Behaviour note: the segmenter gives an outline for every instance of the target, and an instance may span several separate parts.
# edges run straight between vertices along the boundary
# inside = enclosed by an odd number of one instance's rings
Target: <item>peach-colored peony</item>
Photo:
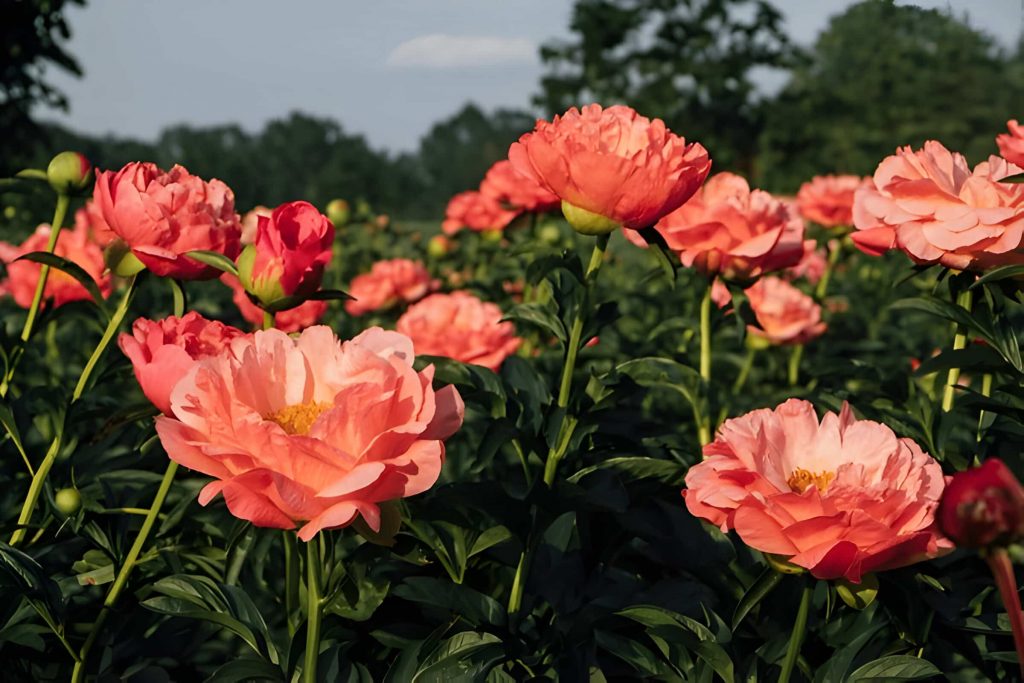
[[[0,255],[6,263],[7,277],[4,288],[21,308],[29,308],[34,297],[42,267],[39,263],[26,260],[14,260],[28,253],[46,251],[51,233],[50,225],[43,224],[18,247],[7,246],[0,251]],[[110,296],[111,288],[110,274],[106,272],[101,248],[91,239],[89,229],[84,224],[60,231],[54,251],[56,255],[76,264],[92,277],[104,297]],[[44,300],[50,299],[55,307],[74,301],[91,299],[89,292],[72,276],[56,268],[50,268],[44,291]]]
[[[446,210],[445,219],[442,224],[442,229],[445,234],[452,235],[464,228],[479,232],[493,230],[502,230],[518,215],[517,211],[505,209],[496,199],[477,191],[468,191],[457,194],[450,200]]]
[[[165,415],[171,415],[170,399],[173,388],[198,360],[216,355],[228,347],[232,340],[243,335],[243,331],[216,321],[211,321],[192,311],[179,318],[173,316],[157,321],[140,318],[134,322],[131,334],[123,333],[119,336],[118,343],[125,355],[131,360],[135,376],[146,397]]]
[[[920,151],[906,147],[882,161],[875,172],[872,184],[857,191],[854,208],[854,221],[857,231],[851,235],[854,243],[865,252],[876,255],[897,247],[919,264],[940,263],[950,268],[977,270],[1002,265],[1024,263],[1024,254],[1017,252],[1024,238],[1024,185],[998,182],[1022,170],[996,155],[976,166],[972,172],[963,156],[949,151],[940,142],[928,141]]]
[[[375,262],[370,271],[354,277],[347,292],[354,298],[345,302],[346,311],[351,315],[361,315],[369,312],[388,308],[400,303],[411,303],[417,301],[434,289],[440,284],[431,278],[429,273],[421,262],[400,258]]]
[[[718,308],[723,309],[728,307],[732,302],[732,294],[726,284],[720,278],[715,278],[712,283],[711,296],[712,301]]]
[[[795,199],[799,211],[803,218],[825,227],[851,226],[853,222],[852,214],[855,191],[871,180],[853,175],[819,175],[801,186]]]
[[[731,279],[751,279],[768,272],[797,264],[804,254],[803,221],[789,205],[760,190],[750,190],[747,180],[730,173],[720,173],[711,178],[691,200],[659,222],[656,227],[670,248],[676,251],[683,265],[692,266],[707,274],[720,274]]]
[[[483,301],[465,292],[458,291],[450,294],[433,294],[412,306],[397,320],[397,330],[412,339],[417,354],[447,357],[468,364],[480,365],[496,371],[507,357],[517,350],[522,340],[515,335],[514,325],[510,322],[502,322],[503,314],[498,305]]]
[[[321,300],[307,300],[298,306],[274,313],[274,327],[286,332],[297,332],[318,323],[328,308],[328,302]],[[257,305],[251,301],[244,288],[236,277],[225,273],[221,276],[221,281],[232,289],[232,299],[244,319],[256,327],[262,327],[265,312]]]
[[[495,163],[488,171],[480,186],[480,192],[496,200],[503,205],[519,211],[532,212],[541,212],[550,211],[559,207],[561,199],[557,195],[543,187],[533,178],[518,171],[509,160],[502,160]]]
[[[1017,120],[1011,120],[1007,122],[1008,133],[997,136],[996,140],[1001,155],[1006,161],[1019,167],[1024,167],[1024,126],[1020,125]]]
[[[234,194],[224,183],[218,180],[205,181],[178,165],[165,173],[153,163],[129,163],[118,172],[106,171],[97,173],[94,198],[107,224],[147,268],[159,276],[183,279],[213,279],[221,272],[184,255],[189,251],[204,250],[221,253],[233,260],[239,254],[241,227],[234,206]]]
[[[821,320],[821,308],[812,298],[781,278],[770,276],[758,280],[754,285],[745,290],[752,310],[760,327],[748,325],[748,332],[754,336],[764,338],[773,344],[783,345],[790,344],[803,344],[823,334],[828,326]]]
[[[257,230],[260,217],[265,217],[269,218],[272,214],[274,210],[262,205],[257,205],[243,215],[240,220],[241,230],[240,242],[243,245],[253,244],[256,240]]]
[[[818,283],[824,274],[827,267],[827,255],[824,248],[818,248],[816,240],[805,240],[801,260],[795,265],[783,270],[783,276],[791,280],[803,278],[813,285]],[[839,248],[838,242],[830,243],[830,248]]]
[[[103,217],[101,210],[94,200],[90,199],[85,203],[84,207],[76,210],[74,222],[76,228],[82,226],[89,232],[91,239],[101,247],[105,247],[118,237],[109,227]]]
[[[299,526],[299,538],[309,542],[319,531],[347,526],[359,516],[375,531],[380,529],[380,503],[421,493],[437,481],[444,459],[444,440],[460,428],[465,408],[457,391],[451,385],[435,392],[432,386],[433,367],[415,372],[413,344],[400,334],[372,328],[350,341],[340,342],[326,325],[306,329],[296,340],[278,330],[260,331],[233,341],[229,352],[197,363],[175,387],[170,398],[174,417],[157,417],[157,433],[171,460],[214,478],[198,495],[203,506],[222,493],[230,513],[261,527],[289,529]]]
[[[597,103],[579,109],[573,108],[549,122],[539,120],[533,132],[524,135],[509,148],[509,159],[519,171],[533,178],[542,186],[559,196],[564,203],[627,228],[638,229],[650,226],[688,200],[702,184],[710,169],[711,162],[707,152],[699,143],[690,143],[669,131],[660,119],[649,120],[629,107],[618,105],[604,109]]]
[[[734,529],[746,545],[807,569],[819,579],[846,579],[858,584],[864,574],[904,566],[940,554],[952,546],[936,529],[935,513],[945,485],[940,465],[909,438],[899,438],[884,424],[856,419],[846,403],[838,415],[829,412],[819,421],[811,403],[792,398],[774,409],[760,409],[723,423],[714,441],[703,448],[705,460],[688,470],[684,495],[688,511],[726,531]]]

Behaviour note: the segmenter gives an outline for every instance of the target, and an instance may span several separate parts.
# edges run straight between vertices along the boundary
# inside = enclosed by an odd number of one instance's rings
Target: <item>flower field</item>
[[[0,586],[0,652],[5,680],[250,681],[1021,681],[1024,625],[1014,567],[1024,529],[1024,491],[1017,479],[1024,423],[1024,365],[1020,345],[1024,295],[1024,127],[994,130],[990,158],[969,160],[935,140],[882,157],[872,177],[817,175],[790,198],[763,191],[738,174],[715,170],[714,151],[629,107],[594,104],[535,123],[472,188],[455,195],[437,221],[406,223],[336,200],[318,207],[300,197],[276,207],[239,207],[228,183],[144,161],[98,170],[78,152],[60,152],[45,169],[25,169],[4,187],[52,196],[53,217],[0,250],[4,262],[0,466]]]

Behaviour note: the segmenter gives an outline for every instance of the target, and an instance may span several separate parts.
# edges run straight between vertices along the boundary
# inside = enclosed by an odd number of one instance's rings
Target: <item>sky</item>
[[[457,112],[467,100],[489,108],[502,107],[527,108],[542,74],[537,48],[550,39],[567,37],[572,0],[297,0],[289,3],[258,0],[200,0],[192,2],[165,2],[158,0],[90,0],[84,8],[71,7],[66,14],[73,34],[67,46],[86,73],[80,80],[51,69],[51,80],[69,95],[70,112],[44,111],[40,115],[82,132],[152,139],[166,126],[181,123],[208,125],[236,122],[248,131],[257,131],[269,120],[297,110],[338,120],[347,132],[364,134],[373,146],[394,151],[413,150],[432,124]],[[1024,0],[922,0],[900,3],[948,9],[1007,46],[1015,44],[1024,23]],[[787,31],[799,44],[810,44],[832,16],[852,4],[850,0],[775,0],[774,4],[785,14]]]

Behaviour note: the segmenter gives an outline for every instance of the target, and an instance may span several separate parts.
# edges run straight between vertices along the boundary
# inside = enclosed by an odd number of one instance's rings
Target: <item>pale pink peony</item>
[[[509,160],[502,160],[495,163],[488,171],[479,188],[481,193],[494,199],[504,206],[520,211],[531,212],[541,212],[550,211],[559,207],[561,199],[557,195],[543,187],[532,177],[524,174],[517,170]]]
[[[198,495],[203,506],[222,493],[230,513],[257,526],[286,529],[299,528],[298,537],[307,542],[320,531],[347,526],[359,516],[375,531],[380,529],[381,503],[422,493],[437,481],[445,456],[444,440],[460,428],[465,408],[457,391],[451,385],[435,392],[432,386],[433,367],[415,372],[412,342],[400,334],[372,328],[350,341],[340,342],[328,327],[318,326],[307,329],[295,340],[279,330],[260,331],[233,341],[230,351],[197,363],[175,387],[170,398],[174,417],[157,417],[157,432],[169,457],[181,465],[215,478]]]
[[[1017,120],[1011,120],[1007,122],[1008,133],[997,136],[996,141],[999,148],[1001,156],[1008,162],[1019,167],[1024,167],[1024,126],[1020,125]]]
[[[449,236],[464,228],[479,232],[495,230],[502,230],[517,217],[518,212],[504,208],[496,199],[477,191],[468,191],[457,194],[449,201],[442,227],[443,232]]]
[[[827,325],[821,321],[821,307],[812,298],[781,278],[770,276],[759,279],[753,286],[745,290],[752,310],[760,327],[748,325],[748,331],[751,335],[766,339],[773,344],[783,345],[790,344],[803,344],[819,336],[825,332]]]
[[[829,412],[819,421],[811,403],[792,398],[774,409],[760,409],[723,423],[714,441],[703,448],[705,460],[689,469],[683,493],[688,511],[726,531],[734,529],[746,545],[808,570],[819,579],[845,579],[858,584],[864,574],[904,566],[941,554],[952,546],[936,529],[935,513],[945,485],[940,465],[909,439],[899,438],[884,424],[856,419],[846,403],[838,415]]]
[[[298,306],[274,313],[274,327],[286,332],[298,332],[319,322],[328,308],[328,302],[323,300],[307,300]],[[264,311],[256,304],[252,302],[244,288],[236,277],[226,273],[221,276],[221,281],[232,289],[232,299],[244,319],[256,327],[261,327],[264,319]]]
[[[351,315],[361,315],[369,312],[388,308],[399,303],[411,303],[417,301],[434,289],[440,284],[431,278],[429,273],[421,262],[400,258],[375,262],[369,272],[357,276],[352,280],[348,292],[354,298],[345,302],[346,311]]]
[[[1024,256],[1018,250],[1024,237],[1024,185],[998,182],[1002,178],[1021,172],[1019,168],[994,155],[971,171],[962,155],[951,152],[938,142],[928,141],[919,152],[906,147],[882,161],[874,175],[872,184],[856,191],[853,241],[862,250],[875,256],[897,247],[919,264],[939,263],[950,268],[979,270],[991,267],[1024,262]]]
[[[131,361],[136,378],[145,396],[165,415],[171,415],[170,399],[173,388],[198,360],[217,355],[229,346],[232,340],[245,335],[242,331],[219,322],[206,319],[193,310],[180,318],[173,316],[157,321],[140,318],[134,322],[131,334],[123,333],[118,338],[119,347]]]
[[[411,339],[418,354],[447,357],[464,363],[480,365],[496,371],[507,357],[517,350],[522,340],[515,335],[514,325],[510,322],[502,322],[503,314],[498,305],[483,301],[465,292],[458,291],[450,294],[433,294],[412,306],[397,320],[397,330]]]
[[[29,308],[34,297],[41,273],[42,265],[36,262],[16,259],[28,253],[46,251],[51,233],[50,225],[43,224],[19,246],[6,245],[0,252],[0,258],[6,262],[7,278],[4,284],[4,291],[11,294],[16,304],[23,308]],[[54,254],[74,263],[88,273],[97,284],[103,297],[108,297],[112,289],[110,275],[106,270],[101,249],[91,238],[89,229],[83,224],[78,224],[73,228],[65,228],[59,234]],[[56,268],[50,268],[43,297],[52,301],[53,306],[57,307],[73,301],[88,300],[92,298],[84,286],[72,276]]]
[[[803,218],[825,227],[852,226],[853,220],[852,215],[854,195],[858,188],[870,182],[870,179],[854,175],[820,175],[805,183],[800,187],[796,199],[798,209]]]

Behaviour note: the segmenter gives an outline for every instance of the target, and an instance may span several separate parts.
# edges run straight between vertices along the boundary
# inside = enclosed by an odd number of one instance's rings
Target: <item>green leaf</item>
[[[988,283],[1002,280],[1010,278],[1016,278],[1024,276],[1024,265],[1010,265],[995,268],[987,272],[970,285],[969,289],[976,289]],[[1020,175],[1024,178],[1024,173]]]
[[[236,276],[238,276],[238,271],[234,262],[224,254],[218,252],[206,250],[195,250],[185,253],[188,257],[226,273]]]
[[[417,670],[412,679],[412,683],[432,683],[440,681],[483,681],[489,671],[504,658],[504,647],[501,640],[493,634],[467,631],[457,634],[446,641],[425,660]]]
[[[920,680],[940,675],[940,670],[926,660],[906,655],[893,655],[881,658],[863,665],[852,673],[848,679],[848,683],[882,683],[896,681],[907,681]]]
[[[633,481],[645,479],[654,479],[671,486],[678,486],[683,482],[685,475],[685,469],[679,464],[673,461],[637,456],[624,456],[606,459],[594,465],[581,469],[568,478],[570,482],[577,483],[588,475],[600,470],[612,470],[626,481]]]
[[[203,620],[220,626],[238,636],[258,654],[263,654],[254,632],[238,620],[226,614],[196,607],[192,602],[180,598],[165,596],[159,596],[145,600],[140,605],[155,612],[171,616]]]
[[[524,303],[513,307],[505,316],[503,320],[526,323],[540,328],[560,340],[563,344],[567,343],[568,334],[563,323],[557,316],[549,303]]]
[[[97,306],[104,310],[105,300],[96,282],[91,275],[80,266],[73,262],[51,253],[45,252],[33,252],[20,256],[16,261],[24,260],[43,264],[67,274],[80,283],[87,291]]]
[[[716,641],[715,635],[708,627],[689,617],[656,606],[642,605],[620,610],[617,614],[637,622],[652,630],[657,630],[667,643],[673,641],[672,631],[687,631],[697,636],[697,640],[689,643],[689,647],[698,657],[709,665],[724,680],[730,683],[734,680],[734,665],[726,651]]]
[[[273,313],[276,313],[297,307],[308,301],[313,300],[321,301],[326,300],[350,300],[354,298],[343,290],[329,289],[327,290],[320,290],[308,295],[283,297],[272,302],[266,306],[266,310]]]
[[[240,658],[231,660],[216,670],[211,676],[206,679],[206,683],[241,683],[247,681],[286,681],[287,679],[280,668],[264,660],[248,658]]]
[[[444,580],[427,577],[409,577],[393,588],[392,595],[414,602],[441,608],[461,616],[469,623],[479,624],[504,625],[507,617],[505,609],[493,598],[471,588]]]
[[[758,605],[782,580],[783,574],[770,567],[765,569],[754,583],[746,591],[738,604],[732,618],[731,627],[734,631],[754,607]]]

